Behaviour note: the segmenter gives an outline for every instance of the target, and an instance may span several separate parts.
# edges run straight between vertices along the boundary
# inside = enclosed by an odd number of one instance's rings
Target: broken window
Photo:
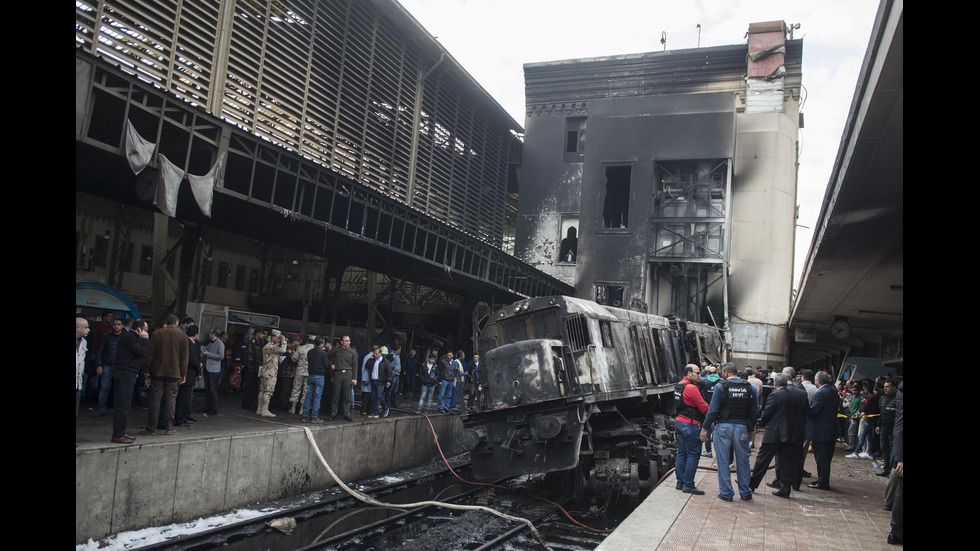
[[[225,262],[219,262],[218,272],[217,277],[217,286],[223,288],[227,288],[228,280],[228,276],[230,272],[229,265]]]
[[[603,206],[603,228],[627,228],[628,224],[631,178],[631,165],[610,165],[604,167],[604,181],[605,179]]]
[[[623,283],[612,284],[598,283],[594,285],[594,301],[599,304],[617,307],[623,307],[626,287]]]
[[[729,163],[728,159],[709,159],[684,161],[658,161],[654,163],[654,213],[653,217],[655,237],[654,257],[721,258],[723,253],[724,228],[726,216],[725,195],[728,183]]]
[[[139,267],[139,273],[142,275],[150,275],[152,272],[152,247],[144,245],[141,248],[141,253]],[[210,284],[209,279],[205,279],[206,284]]]
[[[577,239],[578,214],[574,215],[562,215],[561,225],[562,233],[560,237],[559,248],[557,258],[558,262],[563,263],[575,263],[577,258],[577,247],[578,237]]]
[[[97,267],[105,268],[107,265],[108,252],[109,246],[108,248],[109,241],[106,239],[96,238],[93,246],[91,250],[90,262],[90,269]]]
[[[584,155],[586,122],[586,117],[570,117],[566,119],[566,124],[564,156],[565,160],[573,162],[580,161]]]

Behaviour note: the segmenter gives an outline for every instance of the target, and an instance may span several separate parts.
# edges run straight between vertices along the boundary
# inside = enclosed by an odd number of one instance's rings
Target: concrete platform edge
[[[188,521],[237,508],[323,489],[335,485],[313,452],[301,426],[280,424],[268,431],[191,438],[161,436],[140,438],[136,445],[122,447],[113,444],[76,449],[76,543],[99,539],[119,532]],[[353,481],[418,466],[439,455],[428,424],[421,415],[370,422],[338,423],[310,427],[325,458],[343,481]],[[454,435],[463,428],[459,416],[431,416],[439,442],[447,456],[459,453]]]
[[[676,478],[671,474],[640,504],[626,520],[597,547],[595,551],[648,551],[659,546],[692,496],[675,489]],[[699,486],[704,477],[714,472],[699,468],[695,476],[695,485]],[[700,458],[698,467],[712,467],[713,458]]]

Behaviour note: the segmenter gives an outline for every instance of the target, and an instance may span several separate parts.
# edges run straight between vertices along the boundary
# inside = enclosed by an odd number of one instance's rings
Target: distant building
[[[802,40],[787,39],[787,25],[778,21],[749,25],[748,44],[527,64],[525,70],[527,107],[515,254],[524,260],[575,285],[578,296],[602,303],[730,327],[736,361],[743,364],[784,364],[788,349],[786,328],[791,298],[795,221]]]

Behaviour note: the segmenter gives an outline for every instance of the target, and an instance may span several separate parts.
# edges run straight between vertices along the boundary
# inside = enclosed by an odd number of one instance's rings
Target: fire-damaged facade
[[[792,39],[784,22],[750,24],[747,44],[529,64],[525,65],[527,111],[515,253],[522,259],[575,285],[578,295],[600,303],[721,326],[731,331],[734,360],[741,365],[785,365],[794,244],[802,41]]]

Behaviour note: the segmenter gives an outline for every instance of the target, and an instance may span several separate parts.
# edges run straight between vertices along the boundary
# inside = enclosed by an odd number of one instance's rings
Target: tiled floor
[[[657,549],[662,550],[738,550],[767,551],[790,550],[819,550],[864,551],[902,548],[886,544],[892,514],[882,509],[887,479],[873,475],[879,470],[872,467],[869,460],[846,459],[842,444],[838,444],[831,470],[831,491],[806,488],[807,479],[800,492],[794,492],[789,500],[770,495],[773,489],[761,485],[751,501],[741,501],[737,495],[731,504],[718,498],[718,476],[712,471],[700,481],[699,488],[705,491],[704,496],[692,496],[683,508]],[[816,473],[816,466],[812,455],[807,455],[806,470]],[[774,479],[775,471],[771,469],[763,484]],[[754,464],[755,456],[753,452],[750,462]],[[709,462],[702,459],[702,468]],[[665,483],[674,484],[669,477]]]

